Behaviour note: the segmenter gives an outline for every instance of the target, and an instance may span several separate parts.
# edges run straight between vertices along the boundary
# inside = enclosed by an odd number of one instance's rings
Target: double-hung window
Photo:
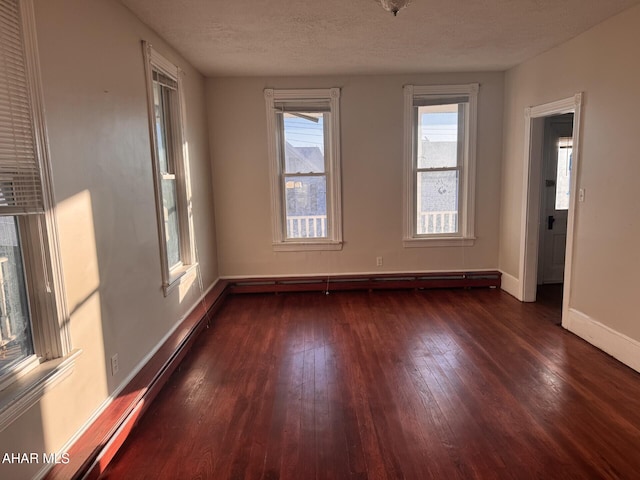
[[[272,194],[272,225],[274,250],[317,250],[340,249],[342,244],[340,195],[339,88],[305,90],[265,90]]]
[[[478,84],[467,85],[423,86],[408,85],[404,87],[405,107],[405,225],[404,241],[406,246],[471,245],[474,238],[474,211],[475,155],[477,102]]]
[[[57,238],[48,154],[42,110],[32,4],[30,0],[0,0],[0,430],[31,406],[53,382],[69,372],[72,365],[68,321]]]
[[[151,134],[154,177],[163,284],[166,295],[195,263],[193,239],[193,224],[190,214],[190,186],[184,142],[184,128],[181,79],[179,69],[152,48],[150,44],[143,42],[146,61],[150,127]]]

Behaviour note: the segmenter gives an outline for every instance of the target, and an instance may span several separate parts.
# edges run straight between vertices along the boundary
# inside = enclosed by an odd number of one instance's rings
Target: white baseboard
[[[502,275],[501,280],[501,289],[513,296],[517,299],[521,301],[520,294],[520,281],[515,277],[501,270],[500,271]]]
[[[563,322],[563,327],[587,341],[615,358],[636,371],[640,372],[640,342],[612,329],[583,313],[575,309],[569,308],[567,317]]]

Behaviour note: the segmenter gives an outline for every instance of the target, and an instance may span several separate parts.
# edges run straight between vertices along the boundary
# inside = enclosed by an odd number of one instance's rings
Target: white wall
[[[47,393],[39,403],[0,434],[0,452],[56,452],[66,442],[188,311],[218,276],[203,77],[118,2],[111,0],[36,0],[35,5],[47,124],[49,133],[63,264],[70,313],[70,328],[74,347],[83,350],[72,375]],[[200,264],[199,278],[163,297],[148,121],[143,57],[141,43],[143,39],[151,41],[155,48],[178,64],[185,72],[188,147],[191,171],[197,252]],[[30,478],[42,465],[0,466],[0,478]],[[113,378],[109,371],[109,358],[115,353],[119,354],[120,372]]]
[[[463,73],[439,75],[365,76],[297,78],[216,78],[206,80],[216,206],[216,223],[221,276],[256,275],[289,275],[306,274],[483,269],[496,269],[498,259],[499,189],[502,137],[503,73]],[[453,84],[480,82],[479,104],[476,203],[477,212],[476,231],[478,239],[473,247],[421,248],[404,248],[402,242],[402,218],[403,84]],[[266,116],[263,88],[323,88],[341,87],[342,178],[344,247],[340,252],[274,252],[272,248],[269,174],[267,152]],[[376,267],[375,256],[384,256],[384,267]]]
[[[507,72],[505,82],[504,149],[500,243],[500,268],[518,279],[522,273],[518,270],[524,155],[524,108],[570,97],[579,91],[584,92],[580,169],[577,187],[586,189],[586,202],[577,203],[572,284],[569,301],[572,317],[567,320],[574,331],[620,358],[619,346],[607,345],[621,341],[640,355],[640,315],[638,311],[638,272],[640,268],[640,252],[637,239],[640,234],[640,200],[637,194],[640,175],[638,120],[640,109],[640,57],[637,52],[640,41],[640,7],[635,7],[598,25],[582,35]],[[588,334],[573,322],[578,318],[585,320],[601,332],[596,335]]]

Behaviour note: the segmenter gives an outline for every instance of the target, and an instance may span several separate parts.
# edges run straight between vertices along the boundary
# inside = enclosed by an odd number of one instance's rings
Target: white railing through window
[[[424,212],[418,212],[418,217],[417,234],[423,234],[450,233],[458,233],[458,211],[426,211]]]
[[[287,238],[322,238],[327,237],[327,215],[313,215],[311,216],[287,216]]]

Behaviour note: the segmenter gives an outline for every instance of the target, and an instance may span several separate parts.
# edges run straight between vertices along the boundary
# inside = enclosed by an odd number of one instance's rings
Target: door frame
[[[580,92],[571,97],[540,105],[525,108],[525,128],[524,143],[523,196],[522,200],[519,291],[520,300],[526,302],[534,302],[536,298],[539,242],[540,201],[542,159],[539,151],[541,147],[540,143],[544,136],[535,120],[552,116],[573,113],[573,145],[569,208],[568,213],[562,313],[563,323],[567,316],[570,295],[574,244],[575,214],[581,149],[580,135],[582,96]]]

